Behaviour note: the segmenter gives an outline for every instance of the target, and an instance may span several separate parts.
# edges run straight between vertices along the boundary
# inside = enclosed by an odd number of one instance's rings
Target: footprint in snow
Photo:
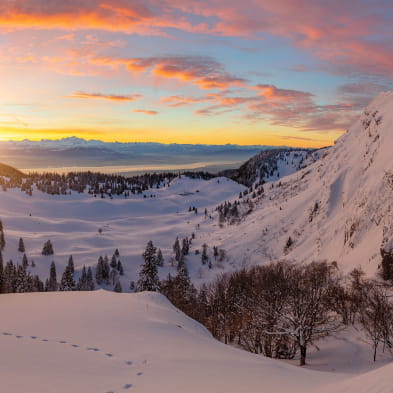
[[[75,344],[70,345],[74,348],[79,348],[79,345]]]
[[[98,348],[92,347],[88,347],[87,350],[89,351],[93,351],[96,352],[101,350]]]
[[[131,361],[126,361],[125,363],[130,366],[134,363]]]
[[[66,341],[62,340],[57,342],[60,342],[58,343],[64,344],[68,342]]]
[[[23,336],[18,335],[14,337],[18,338],[16,339],[19,339],[23,337]]]
[[[130,389],[132,386],[132,384],[125,384],[123,387],[123,389]]]
[[[106,353],[105,356],[110,357],[112,357],[114,355],[110,353]]]
[[[35,340],[36,338],[37,340],[37,336],[30,336],[30,338]]]
[[[50,340],[46,339],[42,339],[43,342],[48,342]]]
[[[5,332],[1,333],[6,336],[10,336],[13,334],[11,333]]]
[[[142,372],[138,372],[137,375],[138,376],[140,376],[144,374]]]

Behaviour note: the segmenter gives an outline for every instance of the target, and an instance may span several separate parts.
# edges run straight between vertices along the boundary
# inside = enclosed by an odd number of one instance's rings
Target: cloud
[[[144,72],[156,77],[175,79],[196,85],[202,89],[219,89],[223,90],[233,86],[245,86],[247,81],[243,78],[237,77],[230,74],[226,71],[222,64],[208,57],[196,56],[171,56],[167,57],[124,58],[106,57],[97,57],[90,60],[93,64],[115,68],[121,66],[125,66],[128,71],[139,73]]]
[[[66,0],[10,0],[0,2],[0,27],[11,29],[33,29],[98,30],[122,32],[129,34],[170,36],[176,30],[219,37],[243,37],[257,39],[273,36],[285,39],[292,45],[300,48],[321,61],[329,72],[348,73],[352,71],[359,71],[367,74],[392,75],[393,54],[392,41],[393,32],[391,0],[380,0],[377,4],[372,0],[312,0],[282,0],[278,1],[264,0],[213,0],[209,1],[193,0],[182,1],[176,0]],[[221,85],[221,80],[205,80],[206,86]],[[163,73],[169,71],[164,68]]]
[[[134,101],[142,97],[142,94],[124,95],[107,94],[97,93],[88,93],[81,91],[80,91],[72,93],[69,97],[70,98],[87,99],[101,99],[115,101]]]
[[[148,115],[153,116],[158,114],[158,111],[153,110],[149,110],[140,109],[136,110],[133,110],[134,113],[138,113]]]
[[[171,95],[173,96],[164,97],[160,98],[160,103],[168,105],[170,107],[177,107],[194,104],[203,103],[214,99],[211,95],[207,95],[200,97],[186,97],[182,95]]]

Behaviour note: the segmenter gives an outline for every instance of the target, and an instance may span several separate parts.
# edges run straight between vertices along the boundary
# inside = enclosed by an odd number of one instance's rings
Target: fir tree
[[[24,254],[25,250],[25,246],[24,243],[23,238],[19,238],[18,250],[19,252],[23,252]]]
[[[69,264],[68,264],[65,269],[62,276],[59,288],[60,291],[71,291],[76,289],[76,285],[73,277],[73,273],[71,268]]]
[[[68,265],[70,270],[73,275],[75,270],[74,268],[74,264],[73,257],[71,254],[68,260]]]
[[[1,219],[0,221],[0,251],[4,251],[5,245],[6,244],[5,241],[3,225]]]
[[[205,242],[202,246],[203,249],[202,252],[201,258],[202,264],[206,264],[208,261],[207,247],[208,247],[206,243]]]
[[[125,274],[124,273],[123,267],[121,263],[121,261],[118,261],[117,265],[117,269],[119,273],[121,276]]]
[[[44,245],[42,251],[42,255],[53,255],[54,253],[53,245],[52,244],[50,240],[48,240]]]
[[[26,254],[24,253],[22,260],[22,264],[25,269],[28,267],[28,260]]]
[[[3,277],[4,273],[3,258],[1,248],[0,250],[0,293],[4,293],[3,288]]]
[[[46,286],[45,291],[49,292],[50,291],[57,291],[58,287],[56,271],[56,269],[54,261],[52,261],[50,268],[50,274],[49,278],[46,283]]]
[[[144,262],[141,266],[141,269],[139,273],[139,279],[136,286],[136,291],[159,291],[160,287],[160,282],[158,276],[157,268],[156,249],[151,240],[147,244],[145,251],[142,255]]]
[[[164,265],[164,260],[162,252],[160,248],[159,247],[157,254],[157,265],[161,267]]]
[[[117,255],[113,254],[110,265],[112,268],[116,268],[117,266],[116,256]]]
[[[175,254],[175,260],[178,261],[179,261],[180,256],[181,252],[180,245],[178,237],[177,236],[175,242],[173,246],[173,250]]]

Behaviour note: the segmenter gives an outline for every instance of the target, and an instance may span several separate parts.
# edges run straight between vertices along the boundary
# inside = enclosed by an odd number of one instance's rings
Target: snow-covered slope
[[[374,274],[380,262],[380,248],[383,243],[388,245],[393,236],[393,167],[391,150],[393,145],[393,92],[386,92],[377,96],[364,111],[359,118],[350,128],[347,133],[337,140],[336,145],[325,151],[321,159],[310,166],[277,182],[265,185],[265,196],[259,201],[253,213],[244,218],[243,223],[233,228],[227,227],[220,231],[214,231],[221,240],[222,244],[235,259],[248,263],[256,263],[283,258],[300,261],[322,260],[337,261],[347,270],[360,265],[370,274]],[[289,236],[293,242],[291,247],[285,248]],[[208,236],[214,241],[213,230]]]
[[[287,176],[309,165],[319,159],[322,155],[326,148],[318,149],[282,148],[262,151],[241,165],[239,169],[224,171],[224,174],[236,181],[249,187],[255,182],[262,181],[272,181],[277,180],[283,176]]]
[[[0,330],[0,341],[3,359],[0,371],[1,391],[9,393],[117,393],[130,391],[141,393],[190,393],[213,392],[222,393],[255,392],[316,392],[318,388],[343,377],[299,368],[229,347],[216,341],[203,327],[174,308],[163,296],[152,293],[130,294],[117,294],[101,290],[92,292],[42,293],[1,295],[0,313],[7,317],[2,319]]]
[[[38,274],[43,281],[48,277],[50,262],[55,261],[59,281],[67,263],[69,255],[73,256],[76,269],[75,279],[78,279],[80,272],[84,265],[95,267],[100,255],[111,257],[117,247],[120,252],[120,259],[124,268],[125,275],[120,277],[123,291],[129,290],[130,282],[138,280],[138,272],[142,259],[141,255],[148,241],[152,240],[156,246],[162,249],[166,265],[160,269],[160,274],[163,279],[169,272],[174,273],[177,269],[171,264],[172,246],[176,238],[190,237],[193,232],[198,233],[198,225],[206,222],[204,210],[213,211],[216,205],[227,199],[234,199],[245,187],[226,178],[214,178],[207,181],[182,176],[171,181],[170,187],[163,187],[145,192],[147,199],[140,195],[132,195],[128,198],[120,197],[103,199],[87,194],[72,193],[72,195],[48,195],[35,190],[31,197],[17,189],[0,190],[0,217],[4,226],[6,245],[3,254],[4,263],[11,259],[18,264],[22,263],[23,252],[18,252],[18,239],[23,238],[29,265],[28,269],[32,275]],[[41,252],[44,244],[48,239],[53,243],[55,255],[42,256]],[[189,207],[196,207],[199,212],[189,211]],[[30,266],[33,259],[36,267]]]

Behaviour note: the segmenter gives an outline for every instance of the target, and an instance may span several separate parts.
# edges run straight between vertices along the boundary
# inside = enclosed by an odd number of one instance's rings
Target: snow
[[[393,242],[393,213],[391,206],[393,195],[393,166],[391,162],[391,148],[393,141],[393,92],[381,94],[365,109],[360,117],[332,148],[324,150],[320,159],[300,171],[264,185],[265,195],[254,201],[254,209],[237,224],[219,226],[215,207],[225,200],[235,200],[244,187],[223,177],[206,181],[183,177],[175,179],[169,187],[146,191],[147,199],[140,195],[125,199],[102,199],[74,193],[70,196],[50,196],[34,190],[32,198],[14,188],[0,193],[0,214],[5,230],[6,246],[3,259],[21,263],[23,254],[17,251],[19,238],[23,237],[29,262],[33,258],[37,266],[28,268],[43,279],[48,277],[51,260],[56,261],[58,279],[72,253],[78,272],[84,265],[94,267],[100,254],[111,256],[117,247],[125,272],[122,282],[123,289],[128,291],[129,281],[137,279],[141,256],[148,239],[163,250],[166,265],[158,270],[161,277],[175,271],[170,262],[174,239],[197,234],[186,262],[194,284],[206,282],[225,271],[281,259],[303,262],[318,260],[337,261],[345,272],[360,265],[370,277],[375,275],[380,261],[380,247],[391,250]],[[308,355],[308,364],[305,368],[251,354],[219,343],[201,326],[177,310],[162,296],[150,293],[120,294],[100,290],[92,292],[13,294],[1,295],[0,311],[3,316],[0,328],[0,342],[4,360],[0,372],[1,383],[8,393],[104,393],[125,391],[186,393],[219,392],[314,392],[361,393],[392,392],[390,353],[378,353],[378,361],[373,365],[370,346],[359,331],[349,330],[317,343],[321,350],[311,349]],[[201,265],[200,256],[193,253],[208,243],[210,256],[214,245],[226,250],[227,257],[222,263],[214,262],[212,269]],[[49,239],[54,243],[55,256],[41,256],[42,245]],[[280,174],[292,172],[282,162],[279,166]],[[289,236],[295,242],[288,250],[285,245]],[[188,211],[190,206],[198,207],[198,214]]]
[[[235,393],[245,389],[250,392],[291,390],[296,393],[314,387],[330,379],[327,374],[305,370],[238,350],[215,341],[204,328],[177,310],[163,296],[151,293],[131,294],[117,294],[101,290],[82,293],[45,293],[2,295],[0,312],[8,318],[3,321],[0,333],[0,341],[3,354],[7,354],[0,371],[2,385],[10,393],[55,393],[81,392],[88,393],[133,391],[142,393],[161,392],[183,393],[218,392]]]
[[[169,262],[172,251],[172,246],[176,238],[191,237],[192,232],[197,232],[197,225],[205,223],[204,212],[205,207],[210,212],[225,199],[232,199],[246,188],[226,178],[215,178],[208,181],[183,177],[172,180],[169,187],[146,191],[147,199],[140,195],[136,195],[126,199],[122,197],[111,199],[95,198],[91,195],[74,193],[70,196],[52,196],[35,190],[32,197],[16,189],[10,189],[5,192],[0,191],[0,217],[4,226],[6,245],[3,253],[4,261],[11,259],[16,263],[21,263],[23,254],[17,251],[19,238],[23,237],[28,261],[35,260],[36,268],[29,267],[31,274],[37,274],[44,280],[49,274],[49,265],[53,259],[56,263],[58,280],[66,265],[69,255],[73,255],[76,269],[80,271],[84,265],[95,266],[100,255],[111,257],[117,247],[120,252],[120,257],[126,276],[121,277],[123,290],[128,290],[131,281],[137,280],[139,267],[142,262],[141,255],[148,241],[152,240],[155,246],[161,248],[167,265],[159,271],[164,278],[170,272],[176,272]],[[41,256],[43,244],[50,239],[53,244],[55,252],[54,256]],[[188,211],[190,206],[195,206],[199,210],[198,214]],[[102,233],[97,232],[101,227]]]
[[[374,276],[377,272],[380,261],[380,247],[391,244],[393,237],[393,213],[391,207],[391,201],[393,197],[393,166],[391,160],[391,147],[393,143],[393,91],[378,95],[363,112],[360,117],[336,143],[333,147],[324,150],[321,158],[309,166],[291,175],[264,185],[265,196],[257,201],[253,212],[245,217],[240,224],[219,229],[211,224],[202,228],[204,237],[226,249],[233,264],[242,265],[260,264],[281,259],[303,262],[315,260],[337,261],[345,273],[360,265],[369,276]],[[284,250],[286,242],[290,235],[294,243],[289,250]],[[317,201],[318,211],[311,214]]]

